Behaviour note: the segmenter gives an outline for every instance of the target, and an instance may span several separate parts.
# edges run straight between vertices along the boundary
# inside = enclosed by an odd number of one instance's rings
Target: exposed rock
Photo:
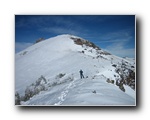
[[[81,46],[85,45],[89,47],[91,47],[97,50],[102,50],[100,48],[93,43],[89,41],[79,38],[70,37],[75,43],[75,44],[79,45],[83,45]]]
[[[43,38],[38,38],[40,39],[36,40],[35,44],[36,43],[40,42],[46,39]]]

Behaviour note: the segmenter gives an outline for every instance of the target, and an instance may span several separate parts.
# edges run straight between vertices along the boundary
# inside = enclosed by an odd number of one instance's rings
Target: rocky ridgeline
[[[90,47],[91,47],[97,50],[102,50],[100,48],[93,43],[89,41],[79,38],[70,37],[74,42],[75,44],[83,46],[84,45]]]
[[[93,43],[87,40],[85,40],[81,38],[73,37],[71,37],[69,38],[73,40],[75,44],[80,45],[83,47],[84,46],[90,47],[96,50],[97,52],[97,54],[112,55],[111,54],[105,51],[102,51],[101,48],[100,48]]]
[[[131,66],[124,62],[122,62],[122,63],[117,65],[115,64],[111,65],[117,69],[115,69],[116,73],[118,73],[120,77],[120,79],[116,78],[116,85],[120,87],[119,88],[123,91],[125,91],[125,90],[123,86],[123,85],[127,85],[130,86],[134,91],[135,89],[135,72],[133,66]]]

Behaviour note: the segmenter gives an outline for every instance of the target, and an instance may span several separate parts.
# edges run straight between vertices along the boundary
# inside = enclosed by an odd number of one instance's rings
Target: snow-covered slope
[[[17,104],[28,105],[136,105],[135,86],[135,79],[133,79],[134,73],[134,61],[129,59],[124,59],[110,54],[102,50],[98,47],[92,43],[79,37],[71,35],[61,35],[45,40],[35,44],[28,48],[16,54],[15,59],[15,84],[16,98]],[[79,70],[82,69],[84,73],[85,78],[80,80]]]

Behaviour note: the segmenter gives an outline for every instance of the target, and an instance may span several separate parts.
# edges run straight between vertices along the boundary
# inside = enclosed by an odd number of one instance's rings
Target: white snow
[[[54,37],[38,43],[33,45],[30,47],[16,54],[15,59],[15,89],[21,96],[25,96],[25,91],[27,87],[36,82],[41,75],[45,77],[48,83],[40,83],[46,86],[46,90],[42,91],[35,95],[25,102],[21,102],[22,105],[136,105],[136,96],[135,91],[128,86],[124,86],[126,90],[125,92],[121,91],[117,85],[106,82],[107,78],[112,79],[110,80],[115,80],[115,76],[119,75],[115,72],[115,68],[111,64],[117,64],[122,62],[122,58],[112,55],[101,55],[102,57],[96,59],[97,55],[96,50],[90,47],[78,45],[74,43],[74,41],[69,37],[77,37],[70,35],[61,35]],[[81,68],[84,73],[85,78],[80,80],[79,71]],[[60,73],[65,74],[62,78],[56,78]],[[126,60],[124,61],[128,61],[129,65],[133,65],[133,61]],[[93,93],[94,90],[97,93]],[[84,51],[84,53],[81,52]]]

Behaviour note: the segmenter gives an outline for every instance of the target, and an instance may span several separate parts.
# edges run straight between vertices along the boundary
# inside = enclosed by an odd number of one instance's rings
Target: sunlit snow
[[[46,79],[46,82],[42,81],[39,84],[44,86],[44,90],[42,90],[37,94],[36,94],[26,101],[21,101],[22,105],[79,105],[101,105],[99,106],[108,105],[113,105],[111,106],[120,105],[129,105],[136,106],[136,91],[127,85],[123,85],[126,91],[124,92],[115,84],[107,83],[106,81],[108,78],[116,82],[116,78],[120,79],[120,77],[115,70],[116,68],[111,65],[114,64],[118,65],[122,63],[122,60],[129,64],[128,65],[132,70],[131,66],[134,66],[134,60],[126,59],[111,55],[100,54],[99,58],[97,52],[94,48],[82,45],[75,44],[71,37],[78,38],[78,37],[71,35],[61,35],[54,37],[35,44],[24,50],[20,52],[15,55],[15,91],[19,93],[20,96],[25,96],[25,92],[28,87],[35,85],[37,80],[42,76]],[[80,80],[79,70],[82,69],[84,73],[85,78]],[[99,52],[103,52],[103,50],[99,50]],[[62,75],[61,77],[57,77],[58,75]],[[31,89],[35,89],[34,87]]]

